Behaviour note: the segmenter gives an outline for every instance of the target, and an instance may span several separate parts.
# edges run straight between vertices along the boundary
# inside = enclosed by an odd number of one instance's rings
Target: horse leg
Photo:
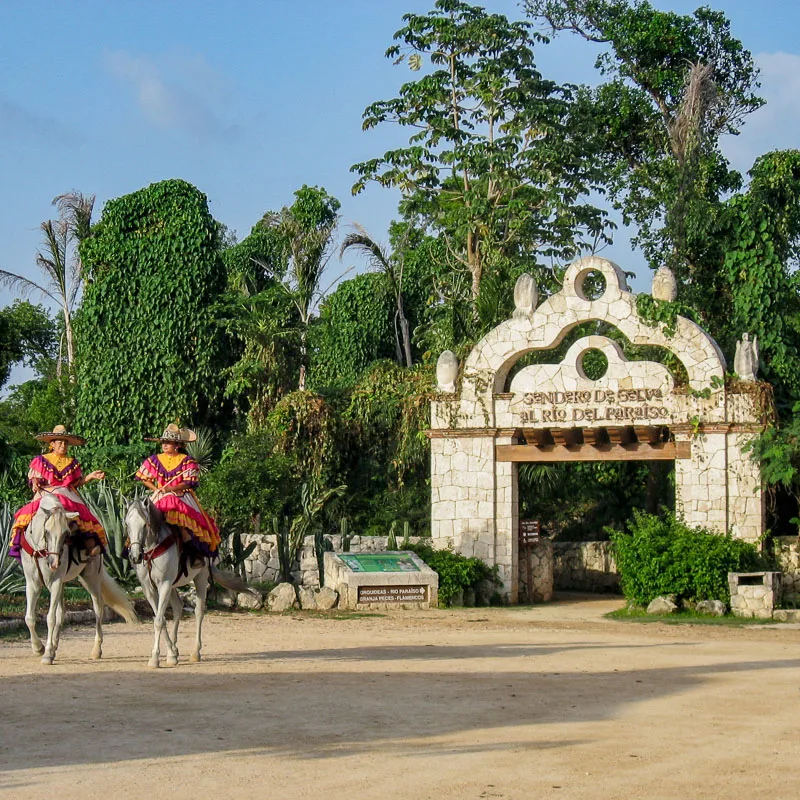
[[[195,608],[196,626],[196,638],[195,647],[190,657],[190,661],[197,662],[201,661],[202,638],[202,626],[206,608],[206,602],[208,586],[208,567],[204,565],[194,578],[194,582],[197,596]]]
[[[52,665],[56,654],[60,632],[60,627],[63,622],[63,608],[61,608],[63,601],[63,579],[59,577],[52,581],[50,588],[50,604],[47,616],[48,633],[44,652],[41,661],[42,665]]]
[[[173,620],[171,634],[167,636],[168,644],[170,650],[167,659],[167,666],[177,666],[179,657],[178,644],[178,631],[181,619],[183,608],[183,603],[177,591],[173,588],[170,597],[170,604],[173,615]]]
[[[154,646],[148,666],[152,668],[158,668],[160,664],[160,642],[162,631],[168,640],[165,615],[172,588],[171,584],[168,580],[164,580],[157,587],[157,606],[155,611],[154,624],[154,631],[155,635]]]
[[[102,625],[104,606],[102,595],[101,575],[102,563],[100,559],[95,559],[95,564],[90,563],[79,578],[80,581],[90,594],[96,619],[96,626],[94,646],[90,658],[96,661],[102,657],[103,632]],[[91,569],[92,573],[88,575],[86,573]]]
[[[25,621],[30,633],[31,639],[31,646],[35,655],[40,656],[44,653],[44,646],[35,628],[36,622],[36,610],[40,594],[43,586],[37,577],[30,577],[26,575],[26,610]]]

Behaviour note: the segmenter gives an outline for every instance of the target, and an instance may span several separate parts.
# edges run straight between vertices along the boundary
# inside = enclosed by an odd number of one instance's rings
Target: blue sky
[[[207,194],[212,214],[243,237],[264,212],[292,203],[292,193],[304,183],[321,185],[342,201],[343,228],[357,220],[376,238],[384,240],[398,200],[394,192],[374,187],[353,199],[349,166],[405,142],[404,132],[390,127],[362,133],[360,117],[368,103],[392,97],[412,74],[382,57],[405,12],[427,13],[434,0],[239,0],[226,4],[204,0],[95,0],[55,1],[1,0],[0,5],[0,161],[4,202],[0,222],[0,267],[37,278],[34,257],[40,242],[39,223],[54,214],[51,198],[72,188],[97,196],[96,218],[106,201],[165,178],[184,178]],[[800,5],[791,0],[735,0],[708,3],[731,17],[734,32],[755,55],[762,70],[762,93],[769,105],[752,116],[742,136],[727,143],[734,165],[746,170],[760,152],[799,145],[800,103]],[[557,80],[592,81],[594,53],[583,41],[566,36],[538,52],[541,71]],[[602,253],[641,274],[634,287],[646,290],[650,279],[622,233],[619,243]],[[486,0],[487,9],[522,19],[516,1]],[[655,2],[658,7],[688,14],[699,3]],[[331,278],[344,267],[333,262]],[[12,299],[3,289],[0,305]]]

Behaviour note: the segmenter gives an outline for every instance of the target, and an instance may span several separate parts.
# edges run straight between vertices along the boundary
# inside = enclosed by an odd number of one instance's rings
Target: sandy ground
[[[533,608],[406,612],[346,619],[213,613],[206,621],[205,662],[151,671],[145,666],[151,643],[150,626],[107,625],[104,660],[90,662],[91,628],[66,630],[55,667],[41,667],[25,642],[0,642],[0,797],[97,799],[228,798],[501,798],[798,798],[800,791],[800,630],[785,626],[736,629],[611,622],[602,618],[619,600],[572,598]],[[194,621],[185,619],[180,647],[188,655]]]

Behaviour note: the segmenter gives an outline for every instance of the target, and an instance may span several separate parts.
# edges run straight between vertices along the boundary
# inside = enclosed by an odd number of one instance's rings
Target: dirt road
[[[128,799],[350,798],[354,800],[476,798],[609,800],[616,798],[797,798],[800,788],[800,630],[783,627],[733,629],[620,623],[602,619],[619,601],[572,599],[533,608],[406,612],[346,619],[213,613],[206,621],[205,662],[151,671],[145,666],[151,643],[151,626],[107,625],[103,661],[90,662],[91,628],[67,629],[54,667],[41,667],[25,642],[0,642],[0,798]],[[193,620],[184,621],[181,650],[188,655]]]

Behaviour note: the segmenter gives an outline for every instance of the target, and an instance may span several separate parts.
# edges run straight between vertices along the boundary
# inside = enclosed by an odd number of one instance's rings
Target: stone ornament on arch
[[[671,351],[686,368],[690,389],[699,392],[724,379],[725,359],[716,342],[697,325],[684,317],[677,316],[674,335],[668,337],[659,323],[652,324],[640,318],[636,306],[635,295],[628,289],[626,277],[621,268],[612,262],[594,255],[574,261],[565,272],[562,289],[547,299],[530,314],[518,314],[497,326],[479,341],[465,361],[461,390],[461,398],[466,415],[474,415],[476,403],[484,409],[490,409],[493,395],[504,392],[509,373],[515,362],[528,352],[555,348],[573,328],[584,322],[600,321],[617,327],[633,344],[659,346]],[[605,285],[601,293],[593,299],[584,286],[593,273],[601,275]],[[530,287],[526,286],[527,293],[533,294]]]

